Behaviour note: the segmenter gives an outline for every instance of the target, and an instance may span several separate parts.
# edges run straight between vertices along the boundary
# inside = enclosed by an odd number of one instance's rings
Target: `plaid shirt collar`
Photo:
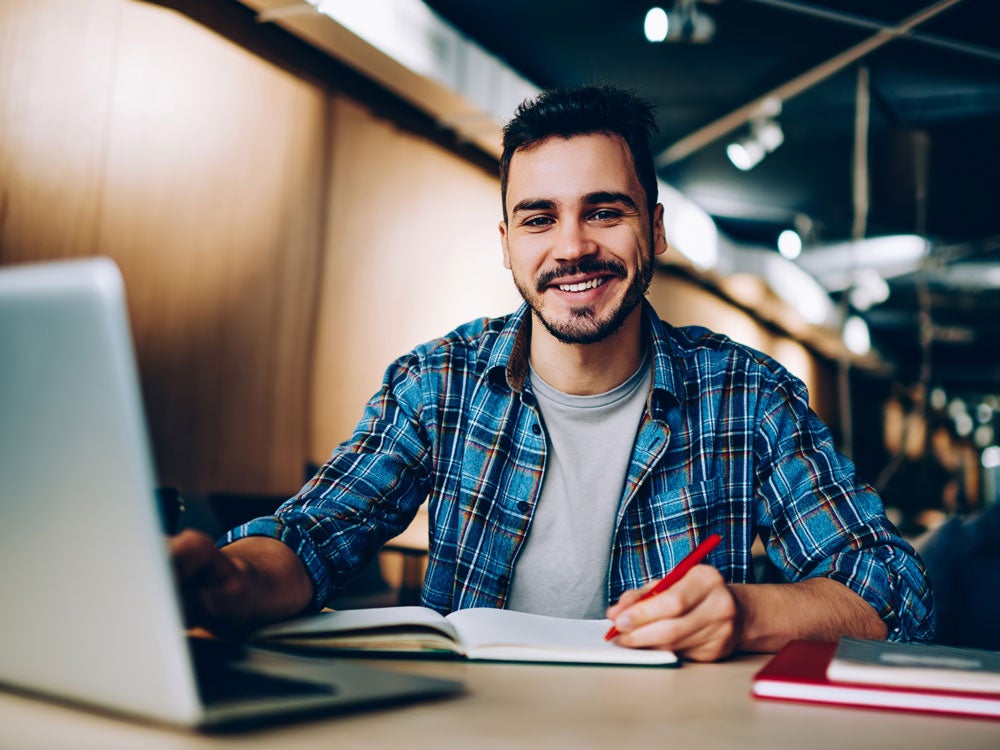
[[[682,359],[675,355],[674,346],[669,335],[669,325],[661,320],[648,300],[642,300],[643,330],[649,342],[653,365],[653,384],[648,405],[651,417],[662,421],[671,400],[676,404],[685,401]],[[518,310],[506,318],[505,323],[493,345],[488,361],[486,373],[490,383],[496,387],[510,390],[520,395],[524,392],[527,380],[532,318],[529,306],[524,302]]]

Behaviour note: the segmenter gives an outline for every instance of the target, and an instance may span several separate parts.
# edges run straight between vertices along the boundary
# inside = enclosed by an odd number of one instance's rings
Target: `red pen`
[[[709,552],[719,544],[721,537],[717,534],[711,534],[701,543],[649,591],[637,601],[643,601],[664,592],[682,578],[693,567],[702,562]],[[604,636],[605,641],[610,641],[620,633],[613,625]]]

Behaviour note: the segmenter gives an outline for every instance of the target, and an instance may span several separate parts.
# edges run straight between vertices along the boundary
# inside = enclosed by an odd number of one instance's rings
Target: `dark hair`
[[[650,138],[657,129],[652,106],[632,92],[605,85],[567,89],[555,89],[544,91],[533,99],[526,100],[519,105],[514,116],[503,129],[503,149],[500,162],[501,195],[504,221],[507,220],[506,198],[510,164],[514,153],[519,149],[529,148],[550,137],[568,138],[572,136],[600,133],[621,136],[628,146],[639,183],[645,191],[648,213],[652,216],[658,193],[654,165],[650,147]]]

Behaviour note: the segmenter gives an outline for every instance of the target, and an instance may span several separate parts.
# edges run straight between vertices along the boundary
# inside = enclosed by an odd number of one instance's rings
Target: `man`
[[[851,464],[834,452],[829,432],[808,408],[804,386],[766,356],[703,329],[675,329],[660,321],[644,299],[656,256],[667,248],[648,139],[654,126],[650,107],[628,93],[606,87],[546,93],[522,105],[505,130],[501,171],[503,259],[526,303],[513,316],[470,323],[409,353],[392,364],[354,433],[300,493],[276,513],[230,532],[220,552],[204,535],[183,534],[172,541],[176,562],[194,620],[213,628],[245,628],[321,607],[429,502],[430,548],[422,601],[441,611],[477,606],[504,607],[564,616],[612,618],[625,646],[669,648],[693,660],[720,660],[736,650],[774,651],[792,638],[928,638],[934,628],[931,598],[922,565],[885,518],[878,496],[856,481]],[[639,602],[641,594],[711,532],[724,542],[667,593]],[[757,535],[790,584],[754,584],[750,547]]]

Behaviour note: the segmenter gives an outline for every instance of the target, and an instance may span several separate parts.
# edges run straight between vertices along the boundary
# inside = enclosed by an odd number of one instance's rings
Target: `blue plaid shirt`
[[[852,464],[836,452],[829,430],[809,408],[806,387],[772,359],[701,327],[674,328],[661,321],[646,302],[643,318],[653,362],[653,385],[638,429],[611,544],[608,601],[667,573],[709,533],[719,533],[724,541],[706,559],[731,583],[753,582],[751,544],[759,536],[770,560],[790,582],[821,575],[844,583],[877,609],[894,640],[923,640],[933,636],[933,602],[922,563],[885,517],[879,496],[856,479]],[[375,556],[382,545],[407,527],[422,502],[428,501],[430,535],[428,566],[422,593],[423,604],[442,612],[471,607],[504,608],[517,555],[530,529],[546,463],[546,437],[526,373],[531,314],[525,305],[511,316],[474,321],[401,357],[388,368],[380,391],[370,400],[351,439],[339,446],[315,477],[271,517],[256,519],[226,535],[226,542],[252,534],[279,538],[303,560],[314,585],[313,608],[323,607]]]

